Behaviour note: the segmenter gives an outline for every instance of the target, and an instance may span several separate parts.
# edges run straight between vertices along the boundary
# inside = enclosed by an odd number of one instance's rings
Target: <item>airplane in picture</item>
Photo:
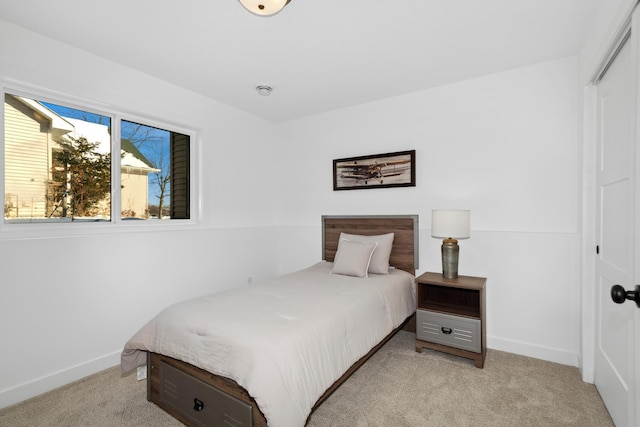
[[[393,160],[380,162],[376,161],[372,163],[359,163],[357,162],[340,164],[337,166],[345,171],[340,174],[341,179],[355,179],[357,182],[364,181],[365,186],[370,180],[379,180],[380,184],[382,184],[384,178],[401,175],[406,171],[409,170],[409,166],[400,166],[410,163],[410,160]]]

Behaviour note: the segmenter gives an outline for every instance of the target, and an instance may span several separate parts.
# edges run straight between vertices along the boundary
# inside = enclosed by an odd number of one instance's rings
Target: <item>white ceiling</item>
[[[398,95],[579,53],[595,9],[602,0],[294,0],[279,14],[271,17],[258,17],[245,10],[237,0],[110,0],[102,2],[83,0],[5,0],[0,2],[0,18],[146,73],[272,121],[278,122]],[[255,85],[271,85],[274,91],[268,98],[256,94]]]

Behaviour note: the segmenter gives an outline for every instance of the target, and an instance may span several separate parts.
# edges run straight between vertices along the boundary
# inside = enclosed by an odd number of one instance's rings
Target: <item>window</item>
[[[121,118],[116,114],[102,113],[5,93],[4,113],[4,213],[5,223],[115,222],[131,220],[155,220],[190,219],[190,135]]]
[[[130,121],[121,120],[121,148],[122,152],[121,169],[121,188],[122,218],[189,219],[189,136]],[[146,191],[145,197],[140,196]]]

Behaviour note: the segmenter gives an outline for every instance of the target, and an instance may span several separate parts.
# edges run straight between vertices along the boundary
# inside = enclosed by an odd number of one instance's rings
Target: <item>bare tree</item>
[[[127,122],[126,135],[122,135],[139,149],[146,145],[162,142],[162,136],[158,133],[156,128],[132,122]]]
[[[158,199],[158,218],[162,219],[164,215],[163,211],[165,198],[168,198],[170,195],[170,186],[169,186],[171,177],[170,176],[169,168],[164,169],[164,157],[160,154],[154,163],[159,172],[155,172],[152,181],[156,184],[158,191],[155,195]]]
[[[125,126],[123,126],[123,137],[130,141],[137,150],[144,151],[144,156],[153,168],[158,170],[158,172],[154,172],[150,178],[150,182],[157,188],[157,193],[154,194],[158,201],[158,219],[164,216],[165,201],[170,198],[170,180],[171,182],[170,170],[168,166],[169,160],[165,152],[166,144],[168,144],[167,136],[169,132],[164,130],[132,122],[127,121]]]

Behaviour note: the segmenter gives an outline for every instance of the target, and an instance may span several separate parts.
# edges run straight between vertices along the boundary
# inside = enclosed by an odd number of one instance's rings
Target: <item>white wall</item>
[[[277,254],[273,249],[275,216],[270,158],[274,158],[271,141],[275,140],[275,125],[153,78],[0,21],[0,82],[13,87],[27,85],[109,106],[127,109],[139,115],[170,122],[196,131],[197,152],[192,160],[201,217],[197,224],[160,231],[93,232],[74,236],[70,233],[48,238],[22,238],[9,230],[10,225],[0,224],[0,408],[118,363],[123,345],[143,323],[168,304],[244,283],[249,275],[256,279],[273,276],[277,269]],[[237,174],[239,163],[255,175]]]
[[[385,214],[416,213],[421,216],[420,271],[440,271],[439,241],[430,237],[430,215],[433,208],[471,208],[472,238],[461,242],[460,274],[487,276],[488,344],[490,348],[514,352],[577,366],[579,359],[579,264],[578,203],[579,187],[578,104],[579,94],[577,57],[570,57],[290,122],[282,125],[285,135],[281,151],[298,160],[288,164],[281,179],[285,194],[278,216],[282,236],[293,236],[281,241],[281,272],[316,261],[320,251],[314,239],[320,232],[319,216],[323,214]],[[408,150],[417,150],[417,187],[409,188],[332,191],[332,160],[336,158]]]

